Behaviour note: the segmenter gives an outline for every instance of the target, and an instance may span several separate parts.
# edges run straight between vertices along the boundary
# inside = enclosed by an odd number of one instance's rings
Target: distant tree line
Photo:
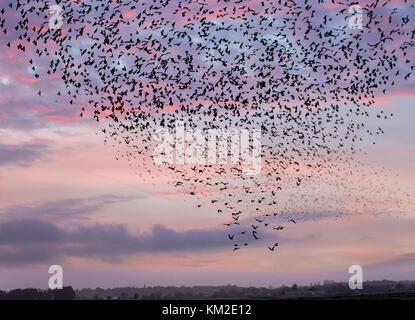
[[[112,300],[116,299],[125,300],[190,300],[213,299],[281,299],[316,298],[354,297],[376,295],[384,295],[388,296],[392,295],[407,294],[415,297],[415,281],[391,281],[387,280],[377,281],[370,281],[364,282],[363,290],[351,290],[347,283],[337,282],[327,280],[322,283],[312,283],[307,286],[303,286],[295,284],[291,286],[282,286],[277,288],[267,287],[241,287],[233,285],[219,286],[170,287],[146,286],[143,288],[129,287],[106,289],[99,288],[93,289],[84,289],[76,291],[78,299],[101,299]]]
[[[74,290],[70,285],[61,289],[47,290],[42,290],[33,288],[21,289],[16,289],[6,292],[0,290],[0,300],[72,300],[76,299],[76,294]]]
[[[312,283],[307,286],[303,286],[295,284],[291,286],[282,286],[277,288],[267,287],[241,287],[233,285],[220,286],[166,287],[154,286],[156,287],[146,286],[142,288],[132,287],[127,287],[107,289],[97,288],[93,289],[87,288],[75,291],[72,287],[69,286],[62,289],[48,290],[43,290],[31,288],[27,289],[17,289],[6,292],[0,290],[0,300],[72,300],[76,299],[99,300],[188,300],[215,299],[276,299],[333,298],[340,297],[354,298],[376,296],[388,297],[399,296],[407,298],[415,299],[415,281],[391,281],[387,280],[379,281],[370,281],[364,282],[363,290],[351,290],[347,283],[336,282],[327,280],[322,283]]]

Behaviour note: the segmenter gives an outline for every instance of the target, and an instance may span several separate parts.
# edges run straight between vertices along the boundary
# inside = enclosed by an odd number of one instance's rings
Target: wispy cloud
[[[0,144],[0,166],[12,165],[17,166],[28,166],[34,162],[42,158],[47,150],[46,144],[42,143],[37,143],[35,144],[16,145],[6,144]]]
[[[108,195],[101,195],[99,196],[84,198],[72,198],[59,200],[55,201],[34,203],[22,205],[17,205],[0,209],[0,219],[4,221],[19,219],[29,219],[33,218],[40,219],[46,219],[60,221],[68,220],[75,221],[87,218],[92,214],[101,210],[105,207],[112,204],[138,199],[141,196]]]
[[[99,224],[88,226],[78,226],[68,231],[52,223],[36,219],[11,220],[0,225],[0,264],[6,265],[23,264],[29,264],[59,259],[70,256],[77,257],[92,257],[109,261],[116,261],[126,256],[149,252],[165,252],[191,250],[197,250],[229,246],[222,230],[193,230],[178,232],[157,224],[149,233],[135,235],[130,232],[122,225]]]
[[[95,258],[113,262],[119,261],[125,257],[148,253],[158,253],[192,251],[226,249],[231,249],[225,230],[215,229],[176,231],[161,225],[155,225],[149,233],[135,234],[127,230],[125,226],[117,224],[98,224],[87,226],[83,225],[75,226],[69,230],[52,223],[36,219],[11,220],[0,224],[0,264],[6,265],[23,264],[30,264],[60,259],[67,257],[74,257]],[[298,242],[307,241],[312,237],[309,235],[300,239],[284,239],[278,236],[276,240],[288,242]],[[269,238],[269,235],[264,235],[263,239]]]

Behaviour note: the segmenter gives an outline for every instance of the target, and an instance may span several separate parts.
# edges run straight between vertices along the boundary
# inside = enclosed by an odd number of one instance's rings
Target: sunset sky
[[[0,35],[0,290],[20,287],[48,287],[48,266],[56,264],[63,266],[64,284],[77,288],[156,285],[214,285],[233,284],[245,286],[273,286],[310,283],[327,279],[347,281],[349,265],[363,266],[365,280],[415,280],[415,150],[414,135],[415,113],[415,81],[413,77],[403,86],[394,88],[385,96],[379,97],[375,106],[395,115],[381,124],[386,134],[376,138],[376,144],[362,143],[361,147],[368,154],[358,153],[358,159],[386,174],[370,180],[374,170],[368,171],[367,181],[355,181],[363,185],[369,181],[380,181],[387,187],[376,202],[389,201],[388,191],[401,200],[399,207],[391,203],[386,213],[381,204],[368,212],[350,212],[350,208],[359,207],[359,203],[351,203],[345,215],[323,214],[314,219],[300,219],[296,225],[287,227],[278,237],[280,245],[278,253],[271,253],[261,241],[236,252],[232,252],[224,226],[225,219],[217,213],[213,204],[197,208],[197,204],[189,195],[180,193],[160,174],[154,179],[142,180],[140,164],[116,159],[117,154],[110,144],[105,145],[97,122],[79,117],[80,107],[57,99],[55,92],[63,86],[58,76],[36,79],[27,62],[33,52],[19,52],[4,45],[13,37]],[[325,208],[325,199],[320,199],[317,206]]]

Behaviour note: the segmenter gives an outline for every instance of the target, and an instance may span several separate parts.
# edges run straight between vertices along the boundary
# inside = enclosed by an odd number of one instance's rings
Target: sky
[[[365,280],[415,280],[415,211],[415,152],[414,135],[415,111],[414,78],[404,87],[396,88],[378,100],[375,107],[395,114],[382,124],[385,134],[377,138],[376,145],[362,144],[363,152],[357,157],[383,174],[379,179],[389,188],[375,199],[380,203],[390,201],[388,192],[394,192],[401,201],[399,206],[391,205],[386,213],[375,206],[366,212],[354,212],[345,206],[346,216],[322,211],[316,219],[302,219],[293,227],[287,228],[276,238],[280,244],[277,254],[271,253],[261,242],[232,253],[223,223],[225,219],[217,214],[214,205],[199,208],[194,200],[171,186],[163,175],[144,181],[141,167],[118,157],[111,145],[105,145],[97,122],[79,116],[80,106],[62,102],[52,93],[62,86],[58,77],[36,79],[27,62],[33,52],[22,53],[6,48],[7,38],[0,34],[0,158],[0,289],[7,290],[19,287],[48,287],[49,266],[57,264],[63,267],[64,283],[76,288],[157,285],[207,285],[278,286],[332,280],[345,281],[349,279],[348,269],[352,265],[362,265]],[[322,209],[327,205],[320,194],[317,202]],[[356,182],[364,185],[372,180],[358,177]],[[313,212],[303,212],[303,216],[313,217]],[[345,198],[344,203],[357,201]],[[350,207],[359,207],[359,202]],[[317,186],[322,190],[328,186]]]

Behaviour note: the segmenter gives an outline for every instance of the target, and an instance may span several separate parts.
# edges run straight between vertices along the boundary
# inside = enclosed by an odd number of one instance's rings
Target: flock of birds
[[[375,107],[376,98],[409,81],[414,71],[414,2],[405,0],[399,5],[389,0],[363,1],[363,29],[351,29],[348,24],[351,15],[347,9],[357,1],[341,0],[105,0],[91,0],[55,1],[62,7],[63,27],[54,31],[48,28],[50,2],[38,0],[13,0],[0,10],[1,37],[12,37],[5,45],[32,54],[29,63],[35,77],[49,77],[57,73],[62,80],[61,88],[55,95],[72,105],[81,105],[81,117],[89,117],[100,123],[105,143],[111,144],[118,152],[117,159],[127,159],[131,166],[138,166],[140,178],[156,180],[158,175],[167,176],[176,191],[198,200],[197,206],[211,206],[219,214],[229,217],[227,235],[235,251],[259,239],[270,239],[268,235],[300,220],[328,217],[339,218],[349,213],[389,212],[405,206],[409,196],[397,187],[394,191],[385,179],[387,169],[380,169],[359,160],[361,150],[383,133],[381,123],[393,115]],[[262,129],[262,172],[257,175],[244,175],[242,163],[223,165],[156,165],[152,162],[155,128],[162,128],[174,132],[177,121],[184,121],[187,129]],[[279,245],[273,241],[268,249],[274,252]]]

